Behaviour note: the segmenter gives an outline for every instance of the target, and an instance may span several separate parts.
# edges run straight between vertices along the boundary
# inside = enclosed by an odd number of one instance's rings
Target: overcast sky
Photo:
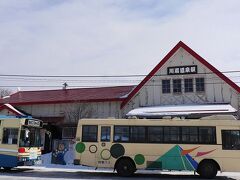
[[[116,75],[139,74],[148,74],[171,49],[181,40],[209,62],[221,71],[240,70],[240,0],[118,0],[0,0],[0,74],[23,74],[46,75]],[[18,86],[25,90],[40,88],[24,88],[23,85],[54,86],[58,84],[59,88],[65,80],[71,86],[79,86],[90,85],[85,81],[79,78],[72,81],[68,78],[58,78],[58,80],[34,79],[19,79],[16,83],[16,78],[0,77],[0,86]],[[96,78],[91,80],[100,85],[112,83],[116,85],[133,84],[138,81],[129,81],[124,82],[122,78],[117,81],[113,79],[99,82]],[[233,81],[240,82],[240,72],[229,75]]]

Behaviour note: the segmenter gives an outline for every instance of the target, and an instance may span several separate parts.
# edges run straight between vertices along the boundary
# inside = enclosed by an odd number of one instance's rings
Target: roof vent
[[[63,88],[64,90],[67,89],[68,84],[66,82],[63,84]]]

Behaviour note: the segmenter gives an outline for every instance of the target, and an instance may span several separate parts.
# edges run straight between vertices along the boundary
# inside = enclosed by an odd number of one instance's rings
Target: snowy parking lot
[[[77,179],[123,179],[116,174],[112,169],[100,168],[102,169],[95,169],[94,167],[78,166],[72,164],[72,153],[69,153],[66,159],[67,165],[63,165],[51,164],[51,153],[42,156],[42,164],[34,166],[24,166],[12,169],[11,171],[4,171],[2,168],[0,171],[0,180],[7,180],[11,179],[28,180],[51,179],[72,179],[70,180]],[[141,170],[136,172],[134,176],[130,178],[123,178],[126,179],[159,179],[163,180],[167,179],[168,180],[186,179],[188,180],[193,179],[202,180],[198,175],[194,175],[193,172],[187,172],[171,171],[173,172],[153,171]],[[240,173],[235,173],[225,172],[223,173],[218,173],[216,179],[230,179],[228,180],[238,179],[240,180]]]
[[[90,168],[79,166],[78,167],[74,166],[50,165],[46,167],[42,166],[26,167],[21,167],[8,171],[0,170],[0,179],[7,179],[5,180],[14,179],[20,179],[24,180],[33,179],[33,180],[40,179],[72,179],[70,180],[77,179],[123,179],[119,177],[118,178],[117,174],[112,172],[112,170],[106,169],[101,169],[95,170],[94,168]],[[202,180],[198,175],[195,175],[191,172],[171,172],[149,171],[138,171],[133,177],[124,179],[159,179],[163,180],[165,179],[169,180],[174,179],[172,180],[179,179],[195,179]],[[216,179],[240,179],[240,173],[235,173],[226,172],[222,173],[219,173]]]

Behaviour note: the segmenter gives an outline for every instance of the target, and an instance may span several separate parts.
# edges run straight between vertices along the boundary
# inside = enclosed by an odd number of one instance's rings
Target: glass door
[[[100,128],[100,140],[98,149],[97,160],[97,167],[111,167],[111,156],[110,149],[112,144],[112,140],[111,136],[112,130],[111,126],[107,125],[101,125]]]

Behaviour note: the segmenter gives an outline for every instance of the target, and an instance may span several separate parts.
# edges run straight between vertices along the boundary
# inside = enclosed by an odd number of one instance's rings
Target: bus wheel
[[[125,158],[121,159],[120,158],[119,162],[117,162],[116,166],[116,170],[119,175],[124,177],[128,177],[133,175],[136,170],[134,163],[129,159]]]
[[[197,171],[199,175],[203,178],[211,179],[215,177],[216,177],[217,172],[218,170],[215,162],[214,162],[210,160],[205,160],[207,161],[204,161],[199,164],[198,171]]]

